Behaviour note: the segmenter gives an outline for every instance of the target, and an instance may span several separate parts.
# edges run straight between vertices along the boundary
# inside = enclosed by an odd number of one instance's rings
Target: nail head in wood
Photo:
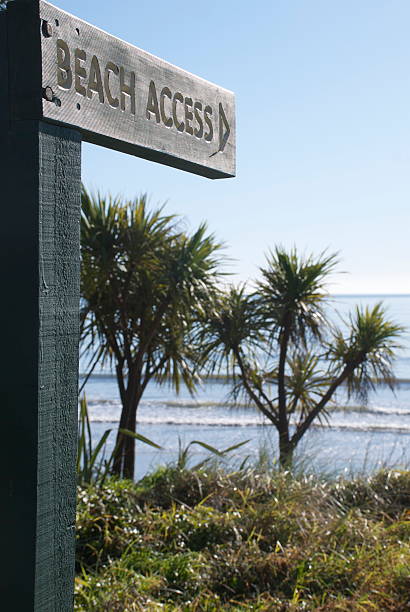
[[[54,93],[52,88],[48,86],[43,89],[43,95],[44,99],[50,102],[52,102],[54,99]]]
[[[43,20],[42,25],[42,32],[44,37],[48,38],[52,37],[53,31],[51,23],[45,20]]]

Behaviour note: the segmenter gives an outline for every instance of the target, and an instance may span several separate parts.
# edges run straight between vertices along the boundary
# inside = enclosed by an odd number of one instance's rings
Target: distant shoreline
[[[201,380],[211,382],[219,383],[223,383],[228,382],[231,377],[225,376],[227,375],[205,375],[201,377]],[[90,379],[95,378],[105,379],[103,378],[111,379],[116,379],[116,375],[114,373],[104,372],[93,373],[90,377]],[[395,381],[398,384],[410,384],[410,378],[396,378]],[[80,379],[85,379],[88,373],[80,373],[79,376]],[[383,385],[387,383],[377,383]]]
[[[380,293],[342,293],[331,293],[330,296],[333,297],[346,297],[351,298],[355,297],[378,298],[396,298],[410,297],[410,293],[400,294],[394,294],[386,293],[388,294]]]

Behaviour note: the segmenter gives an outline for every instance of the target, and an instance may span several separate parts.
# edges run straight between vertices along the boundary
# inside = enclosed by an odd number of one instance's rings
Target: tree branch
[[[278,428],[278,421],[276,416],[272,413],[268,411],[255,393],[250,384],[247,378],[246,371],[246,367],[241,357],[238,349],[234,350],[235,357],[238,363],[239,367],[241,371],[241,377],[246,390],[261,412]],[[263,396],[266,403],[271,407],[271,403],[261,388],[257,388],[259,394]]]
[[[351,365],[346,365],[339,377],[331,384],[326,392],[321,399],[311,411],[307,415],[303,422],[299,423],[295,432],[291,438],[291,444],[295,447],[315,419],[330,400],[339,386],[345,381],[355,368]]]

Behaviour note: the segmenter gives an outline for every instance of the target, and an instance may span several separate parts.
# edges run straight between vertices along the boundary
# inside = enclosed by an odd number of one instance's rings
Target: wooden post
[[[2,292],[0,301],[1,341],[1,459],[2,567],[0,573],[0,600],[2,609],[20,611],[69,611],[73,606],[76,483],[75,466],[77,422],[79,288],[80,269],[79,250],[81,137],[76,131],[27,118],[19,118],[11,114],[7,78],[28,78],[35,64],[27,52],[27,74],[15,75],[8,65],[10,38],[14,32],[7,31],[5,15],[0,13],[0,182],[1,204],[0,241],[0,273]]]

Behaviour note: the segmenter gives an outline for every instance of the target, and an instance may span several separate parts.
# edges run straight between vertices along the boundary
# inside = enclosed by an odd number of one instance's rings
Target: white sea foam
[[[261,419],[246,419],[236,420],[225,418],[214,419],[212,418],[194,419],[173,417],[172,418],[154,417],[145,417],[143,416],[137,419],[140,425],[156,425],[191,426],[214,427],[259,427],[269,425],[269,420],[262,421]],[[310,426],[314,428],[340,430],[385,432],[410,433],[410,422],[408,425],[398,424],[376,424],[340,423],[314,423]],[[97,417],[92,419],[93,423],[108,423],[117,424],[118,420],[108,416],[102,417]]]
[[[203,410],[196,410],[188,409],[182,404],[175,403],[171,407],[167,402],[151,401],[142,404],[138,412],[138,422],[142,425],[160,425],[218,427],[257,427],[271,424],[268,420],[255,410],[249,409],[230,409],[220,403],[214,402],[202,404]],[[351,408],[345,411],[340,410],[331,415],[328,422],[321,423],[315,422],[312,427],[343,430],[364,431],[410,432],[410,422],[409,411],[390,411],[380,408],[364,411],[359,408]],[[106,402],[104,403],[96,403],[90,407],[90,421],[96,423],[118,423],[120,416],[120,402]]]

